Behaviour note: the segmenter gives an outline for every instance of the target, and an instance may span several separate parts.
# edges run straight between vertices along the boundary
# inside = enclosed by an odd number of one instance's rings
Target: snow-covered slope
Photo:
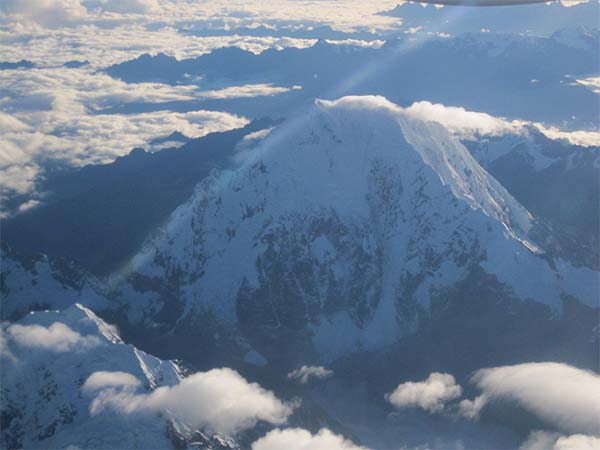
[[[90,409],[92,398],[82,386],[91,374],[101,371],[120,373],[128,378],[141,380],[141,391],[149,392],[160,386],[173,386],[181,380],[180,368],[172,362],[160,360],[122,342],[115,328],[102,321],[90,310],[76,303],[64,311],[48,311],[31,313],[16,323],[3,325],[0,336],[1,377],[2,440],[0,446],[4,448],[155,448],[166,449],[185,442],[184,436],[178,431],[178,424],[159,414],[136,415],[131,417],[120,416],[109,410],[93,415]],[[204,442],[198,442],[197,448],[226,448],[211,445],[211,439],[206,438]],[[199,441],[200,432],[194,436]]]
[[[148,323],[159,318],[169,327],[201,327],[207,315],[235,325],[259,352],[271,358],[291,348],[327,360],[390,343],[417,328],[419,312],[427,312],[429,302],[477,269],[491,274],[505,288],[497,295],[537,300],[558,311],[565,293],[584,303],[596,305],[597,278],[595,272],[556,259],[551,266],[529,234],[534,219],[440,124],[419,120],[381,97],[347,97],[334,102],[319,101],[312,112],[274,129],[258,148],[241,153],[242,168],[232,171],[215,171],[198,186],[191,200],[176,210],[168,222],[130,263],[129,286],[122,289],[122,299],[132,321]],[[176,314],[165,321],[163,307],[170,302]]]
[[[51,259],[43,254],[23,256],[9,249],[1,249],[0,254],[1,275],[0,282],[1,304],[1,320],[15,320],[23,316],[29,311],[47,309],[64,309],[77,302],[83,303],[87,306],[96,310],[102,310],[108,307],[107,299],[100,293],[102,289],[102,283],[72,262],[66,259]]]

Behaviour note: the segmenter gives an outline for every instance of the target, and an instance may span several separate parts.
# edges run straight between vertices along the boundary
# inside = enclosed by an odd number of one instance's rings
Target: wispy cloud
[[[326,368],[322,366],[307,366],[305,365],[301,367],[292,371],[287,375],[289,379],[296,380],[305,385],[311,378],[322,379],[328,378],[333,376],[333,371]]]

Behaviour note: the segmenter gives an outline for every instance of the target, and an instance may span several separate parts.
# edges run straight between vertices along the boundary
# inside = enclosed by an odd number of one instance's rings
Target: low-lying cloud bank
[[[252,450],[280,450],[284,449],[289,450],[368,450],[364,447],[357,446],[342,436],[336,434],[325,428],[321,429],[318,433],[314,435],[304,429],[296,428],[282,430],[278,429],[272,430],[263,437],[259,439],[252,444]]]
[[[294,370],[287,375],[290,380],[296,380],[302,384],[306,384],[312,378],[321,379],[325,379],[333,376],[333,371],[321,366],[308,366],[304,365],[304,366]]]
[[[296,405],[282,402],[270,391],[264,389],[256,383],[250,383],[235,371],[227,368],[222,368],[194,374],[182,380],[175,386],[160,387],[149,393],[136,393],[137,384],[133,381],[131,375],[122,373],[98,372],[91,375],[83,386],[84,392],[94,396],[90,408],[91,415],[97,415],[104,411],[110,411],[125,415],[163,412],[168,414],[190,426],[205,428],[211,431],[230,435],[252,427],[260,420],[277,425],[285,423]]]

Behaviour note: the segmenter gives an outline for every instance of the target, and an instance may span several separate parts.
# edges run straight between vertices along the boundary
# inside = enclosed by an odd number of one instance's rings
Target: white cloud
[[[294,406],[281,401],[271,392],[264,389],[258,384],[248,382],[236,372],[230,369],[222,368],[194,374],[184,379],[177,385],[170,387],[160,387],[148,394],[136,394],[129,389],[108,388],[100,391],[90,406],[90,412],[94,415],[108,409],[125,415],[141,413],[164,411],[193,427],[206,427],[212,431],[227,434],[233,434],[245,429],[253,427],[258,421],[265,421],[274,424],[281,424],[286,422],[288,416],[293,412]],[[97,375],[93,374],[88,381],[93,385],[99,384]],[[107,374],[103,373],[100,377],[101,381],[107,381]],[[123,381],[121,374],[116,381]]]
[[[600,448],[600,439],[593,436],[579,434],[575,435],[563,436],[558,433],[543,431],[536,431],[531,433],[527,440],[520,446],[520,450],[596,450]]]
[[[554,450],[596,450],[600,448],[600,439],[596,437],[585,435],[577,434],[579,435],[562,436],[558,438],[554,445]]]
[[[578,79],[577,78],[576,83],[580,84],[586,87],[596,94],[600,95],[600,77],[589,77],[587,78],[582,79]]]
[[[56,322],[48,327],[37,325],[22,325],[16,324],[8,327],[7,332],[11,339],[19,345],[32,348],[38,348],[60,353],[72,351],[87,350],[100,344],[100,340],[95,336],[83,336],[66,325],[59,322]]]
[[[136,377],[128,373],[119,371],[114,372],[102,371],[98,371],[89,376],[82,388],[86,392],[92,392],[107,388],[111,388],[119,387],[129,389],[137,388],[141,383]]]
[[[425,381],[419,382],[408,382],[400,384],[392,393],[386,394],[386,400],[398,408],[415,407],[421,408],[431,413],[439,413],[443,411],[447,402],[456,399],[462,395],[462,388],[456,384],[454,377],[450,374],[438,373],[431,373]]]
[[[305,384],[312,378],[323,379],[331,377],[333,375],[333,371],[321,366],[308,366],[304,365],[299,368],[294,370],[287,375],[289,379],[298,380],[300,383]]]
[[[247,84],[249,85],[233,86],[207,91],[199,91],[197,95],[200,97],[218,99],[239,98],[243,98],[265,96],[275,95],[291,91],[292,90],[300,90],[301,86],[294,86],[291,88],[274,86],[271,84]]]
[[[0,4],[0,12],[5,15],[9,15],[14,21],[32,21],[44,26],[55,27],[72,24],[84,18],[86,14],[86,10],[81,4],[79,0],[3,0]]]
[[[557,140],[564,140],[571,144],[588,147],[593,146],[600,146],[600,132],[596,131],[586,131],[582,130],[576,131],[562,131],[554,127],[546,127],[542,124],[538,123],[534,123],[534,126],[550,139]]]
[[[510,122],[504,119],[498,118],[485,113],[469,111],[461,107],[446,106],[442,104],[433,104],[427,101],[422,101],[414,103],[403,111],[418,119],[439,122],[461,139],[474,139],[478,136],[497,136],[511,133],[519,133],[524,123],[515,121]]]
[[[496,400],[512,401],[562,432],[600,435],[600,376],[565,364],[549,363],[531,363],[478,370],[471,381],[483,392],[480,402],[486,403]]]
[[[360,447],[347,440],[342,436],[334,434],[330,430],[323,428],[315,435],[303,429],[297,428],[291,429],[276,429],[271,431],[261,438],[256,441],[252,444],[252,450],[356,450],[367,450],[363,447]]]
[[[19,205],[18,210],[20,212],[24,212],[35,208],[40,205],[40,201],[31,199]]]
[[[394,0],[387,0],[374,3],[355,0],[308,2],[300,2],[293,0],[283,0],[275,4],[259,0],[241,1],[216,0],[208,2],[167,1],[147,0],[4,0],[3,11],[11,20],[22,23],[33,22],[46,27],[72,26],[98,22],[113,26],[120,25],[123,21],[156,22],[165,21],[172,24],[182,21],[189,21],[201,26],[220,24],[225,27],[249,27],[262,25],[272,28],[279,26],[307,26],[329,25],[337,29],[350,31],[358,29],[364,30],[383,31],[399,28],[401,21],[396,18],[374,14],[382,10],[393,8],[398,3]]]
[[[600,132],[583,130],[575,131],[564,131],[554,127],[547,127],[541,123],[523,121],[509,120],[492,116],[486,113],[469,111],[461,107],[447,106],[440,104],[434,104],[424,101],[414,103],[409,107],[404,109],[405,112],[414,117],[424,120],[434,121],[442,124],[459,139],[474,140],[481,136],[500,136],[508,134],[521,134],[526,132],[525,126],[532,125],[549,138],[555,140],[564,140],[574,145],[589,146],[600,146]],[[591,78],[586,80],[591,85],[599,80]],[[583,84],[582,80],[577,81]]]
[[[470,419],[474,419],[478,418],[480,414],[482,409],[485,405],[488,399],[485,395],[480,395],[473,399],[474,400],[465,399],[460,402],[458,412],[460,416]]]

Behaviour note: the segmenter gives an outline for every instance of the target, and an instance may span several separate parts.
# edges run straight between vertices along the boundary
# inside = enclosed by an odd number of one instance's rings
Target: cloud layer
[[[294,405],[284,403],[275,397],[273,393],[264,389],[256,383],[248,383],[239,373],[227,368],[222,368],[194,374],[184,379],[177,385],[170,387],[160,387],[148,394],[135,393],[134,388],[138,386],[121,373],[93,373],[83,386],[88,393],[106,387],[97,393],[90,406],[91,415],[95,415],[107,410],[127,415],[154,412],[167,412],[190,426],[207,428],[212,431],[229,435],[254,426],[259,421],[265,421],[274,424],[283,424],[294,410]]]
[[[33,191],[35,179],[40,174],[40,165],[50,158],[75,166],[93,163],[105,163],[130,152],[132,148],[145,146],[149,140],[178,131],[190,137],[198,137],[211,132],[241,127],[248,122],[245,118],[226,113],[213,111],[172,112],[167,110],[134,114],[101,114],[102,109],[130,102],[158,103],[162,102],[195,99],[201,94],[195,86],[170,86],[157,83],[142,83],[130,85],[86,68],[77,69],[56,68],[52,69],[10,70],[0,71],[0,82],[5,90],[0,101],[0,194],[6,196],[12,192],[25,193]],[[242,96],[278,93],[279,89],[266,84],[248,88],[240,87],[208,92],[212,97]]]
[[[291,429],[276,429],[271,431],[265,436],[259,439],[252,444],[252,450],[356,450],[367,450],[363,447],[357,446],[353,443],[342,436],[334,434],[329,430],[324,428],[314,435],[304,429],[296,428]]]

